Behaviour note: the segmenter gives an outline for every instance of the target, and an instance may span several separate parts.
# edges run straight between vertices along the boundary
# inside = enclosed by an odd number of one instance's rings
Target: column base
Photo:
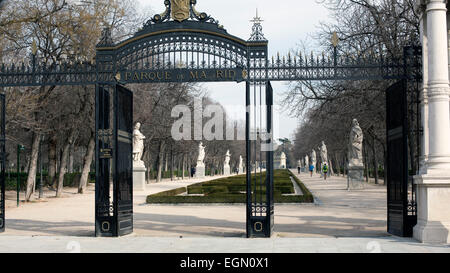
[[[444,224],[440,222],[422,221],[418,221],[418,223],[413,229],[413,237],[417,240],[423,243],[436,244],[450,244],[450,223]]]
[[[419,175],[414,177],[414,181],[417,186],[417,214],[418,220],[417,224],[413,229],[413,237],[423,243],[444,244],[450,244],[450,176],[433,176],[429,174]]]

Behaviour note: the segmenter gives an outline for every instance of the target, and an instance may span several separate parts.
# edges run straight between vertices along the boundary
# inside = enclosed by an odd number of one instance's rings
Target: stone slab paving
[[[150,194],[205,181],[192,179],[149,184],[146,192],[134,192],[134,233],[130,236],[117,239],[94,238],[94,187],[89,187],[86,194],[80,196],[68,188],[63,198],[47,198],[43,201],[27,204],[21,204],[21,208],[7,207],[7,231],[0,235],[0,251],[48,251],[39,247],[45,244],[49,251],[65,252],[67,242],[78,241],[86,252],[118,251],[167,252],[187,251],[192,252],[249,252],[260,248],[262,252],[366,252],[378,248],[381,243],[383,251],[391,252],[430,252],[449,251],[444,247],[430,248],[411,239],[405,239],[389,236],[386,232],[386,191],[384,186],[366,185],[366,189],[352,192],[346,191],[346,179],[341,177],[330,177],[326,182],[317,175],[310,177],[306,173],[298,176],[316,197],[318,201],[314,204],[288,204],[275,206],[275,233],[272,239],[264,240],[245,239],[245,205],[150,205],[145,203],[145,197]]]
[[[386,214],[385,187],[368,186],[365,191],[350,192],[346,191],[346,182],[344,178],[332,177],[326,182],[320,179],[319,175],[315,175],[311,178],[306,175],[298,176],[316,196],[320,202],[316,204],[277,204],[275,208],[275,237],[356,237],[387,236],[386,229]],[[134,192],[134,218],[135,234],[139,236],[168,237],[245,237],[245,205],[151,205],[144,203],[147,195],[212,179],[219,177],[209,177],[201,180],[191,179],[149,184],[146,192]],[[48,198],[37,203],[23,204],[18,208],[10,206],[7,210],[7,231],[2,235],[13,235],[94,236],[94,189],[91,185],[85,195],[79,195],[67,189],[63,198]]]
[[[48,253],[68,253],[72,252],[79,253],[135,253],[216,253],[450,253],[450,247],[441,245],[427,245],[418,243],[413,240],[393,237],[361,238],[281,238],[259,239],[229,238],[189,238],[128,236],[120,238],[94,238],[61,236],[0,236],[0,253],[27,253],[31,252]]]

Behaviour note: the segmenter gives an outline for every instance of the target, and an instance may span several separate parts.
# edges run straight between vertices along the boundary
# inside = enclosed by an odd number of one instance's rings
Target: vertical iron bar
[[[250,95],[250,82],[246,80],[246,167],[245,165],[246,171],[247,197],[247,220],[246,218],[247,226],[246,224],[247,237],[249,238],[251,234],[251,222],[252,206],[251,202],[252,194],[251,181],[251,177],[250,160],[251,154],[250,131],[250,102],[251,104]]]

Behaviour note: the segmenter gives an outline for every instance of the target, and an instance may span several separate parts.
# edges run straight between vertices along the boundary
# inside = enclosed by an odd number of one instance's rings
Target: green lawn
[[[239,175],[191,185],[191,186],[176,189],[147,196],[147,203],[198,203],[246,203],[246,179],[245,175]],[[307,188],[288,170],[274,170],[274,201],[277,203],[313,203],[313,197]],[[296,195],[286,196],[282,194],[294,194],[295,192],[293,185],[290,179],[291,175],[302,190],[303,195]],[[257,196],[263,195],[263,199],[257,201],[265,202],[265,187],[254,186],[253,189]],[[259,175],[252,178],[252,185],[259,185],[261,177]],[[190,196],[178,196],[187,192]],[[204,195],[202,196],[193,196],[191,194]],[[265,173],[263,173],[263,178],[265,177]]]

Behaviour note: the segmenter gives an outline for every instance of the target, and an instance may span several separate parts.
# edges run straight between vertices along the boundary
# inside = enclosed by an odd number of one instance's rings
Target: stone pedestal
[[[447,174],[447,177],[428,175],[426,174],[413,177],[417,186],[417,212],[418,220],[416,225],[413,230],[413,237],[418,240],[424,243],[433,243],[446,244],[450,243],[450,174]]]
[[[133,166],[133,191],[145,191],[146,189],[146,181],[145,176],[146,172],[146,168],[141,166]]]
[[[348,190],[353,190],[364,189],[364,166],[362,165],[349,165],[348,168],[348,173],[347,180]]]
[[[197,178],[205,178],[205,167],[203,166],[197,166],[196,169],[194,177]]]
[[[225,166],[224,167],[224,171],[223,175],[227,176],[230,175],[231,175],[231,169],[229,165]]]

